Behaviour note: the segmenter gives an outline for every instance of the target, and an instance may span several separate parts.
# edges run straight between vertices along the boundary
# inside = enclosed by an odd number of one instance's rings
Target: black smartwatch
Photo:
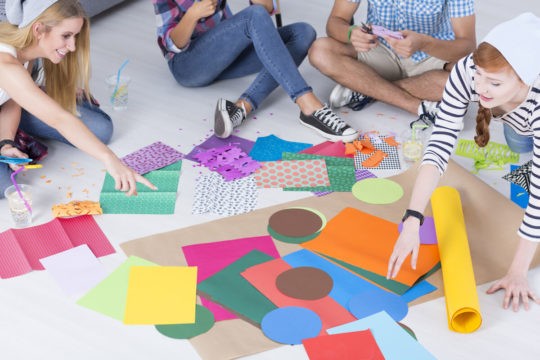
[[[11,145],[11,146],[16,148],[17,146],[15,142],[11,140],[7,139],[4,139],[0,141],[0,150],[1,150],[3,146],[7,145]]]
[[[420,212],[414,210],[408,209],[407,209],[404,214],[402,220],[402,222],[405,222],[406,219],[411,216],[417,218],[419,221],[421,226],[423,224],[424,220],[424,215]]]

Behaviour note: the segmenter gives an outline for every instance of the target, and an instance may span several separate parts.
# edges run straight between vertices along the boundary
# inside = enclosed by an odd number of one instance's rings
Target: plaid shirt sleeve
[[[183,10],[181,5],[177,4],[177,2],[173,0],[152,0],[156,17],[158,44],[164,55],[171,53],[176,53],[180,52],[188,47],[189,43],[182,49],[179,49],[174,43],[170,37],[170,33],[180,21],[180,20],[185,14],[185,10]]]
[[[475,14],[474,7],[474,0],[448,0],[448,6],[449,14],[450,18],[456,18],[469,16]]]

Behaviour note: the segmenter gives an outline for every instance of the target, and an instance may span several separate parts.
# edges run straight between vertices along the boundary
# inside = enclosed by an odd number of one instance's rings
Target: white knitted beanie
[[[489,32],[483,41],[488,43],[497,48],[510,64],[523,82],[530,86],[540,74],[540,18],[532,13],[528,12],[520,15],[510,20],[498,25]]]
[[[59,0],[6,0],[5,5],[6,11],[6,15],[8,22],[21,28],[22,28],[28,25],[34,20],[44,11]]]

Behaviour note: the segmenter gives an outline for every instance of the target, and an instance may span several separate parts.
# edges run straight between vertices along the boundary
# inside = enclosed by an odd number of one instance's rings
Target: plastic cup
[[[125,75],[121,75],[118,80],[117,75],[111,75],[106,78],[106,82],[108,89],[109,102],[110,102],[114,110],[126,110],[128,103],[128,88],[131,78]]]
[[[28,209],[25,203],[21,198],[14,185],[12,185],[5,190],[4,194],[9,203],[9,207],[11,215],[16,227],[20,228],[30,226],[32,222],[32,213]],[[31,207],[32,205],[32,187],[28,185],[22,184],[18,184],[20,190],[24,198]]]
[[[425,135],[422,128],[414,128],[406,131],[402,136],[403,137],[402,146],[403,157],[405,161],[409,163],[413,163],[421,159],[423,155],[424,148],[425,142]]]

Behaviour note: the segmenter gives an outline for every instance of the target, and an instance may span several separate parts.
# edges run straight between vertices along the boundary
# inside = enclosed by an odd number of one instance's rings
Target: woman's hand
[[[397,276],[404,261],[412,251],[411,266],[415,270],[420,245],[419,236],[419,226],[420,228],[419,220],[411,217],[404,222],[403,227],[389,260],[387,275],[387,279],[391,279]]]
[[[503,308],[508,309],[512,304],[512,309],[517,312],[522,302],[525,310],[529,310],[530,306],[529,298],[535,302],[535,303],[540,304],[540,299],[534,294],[529,285],[525,275],[508,272],[506,276],[494,283],[486,292],[488,294],[493,294],[499,290],[504,289],[505,291],[505,296],[503,302]]]
[[[10,145],[4,145],[1,150],[0,152],[2,156],[17,158],[28,158],[28,155],[22,152],[17,148]],[[14,164],[9,164],[10,168],[14,171],[18,170],[22,165]]]
[[[111,156],[105,163],[108,173],[114,178],[115,182],[115,189],[125,192],[127,196],[135,195],[137,194],[136,183],[138,182],[143,184],[153,190],[157,190],[157,188],[145,178],[140,175],[124,164],[115,156]]]
[[[356,27],[351,30],[350,42],[353,46],[357,52],[366,52],[378,46],[378,39],[376,35],[370,34],[364,31],[363,31],[361,27]]]
[[[188,10],[188,12],[198,19],[206,18],[207,17],[213,15],[216,11],[218,0],[203,0],[194,2],[192,6]]]

